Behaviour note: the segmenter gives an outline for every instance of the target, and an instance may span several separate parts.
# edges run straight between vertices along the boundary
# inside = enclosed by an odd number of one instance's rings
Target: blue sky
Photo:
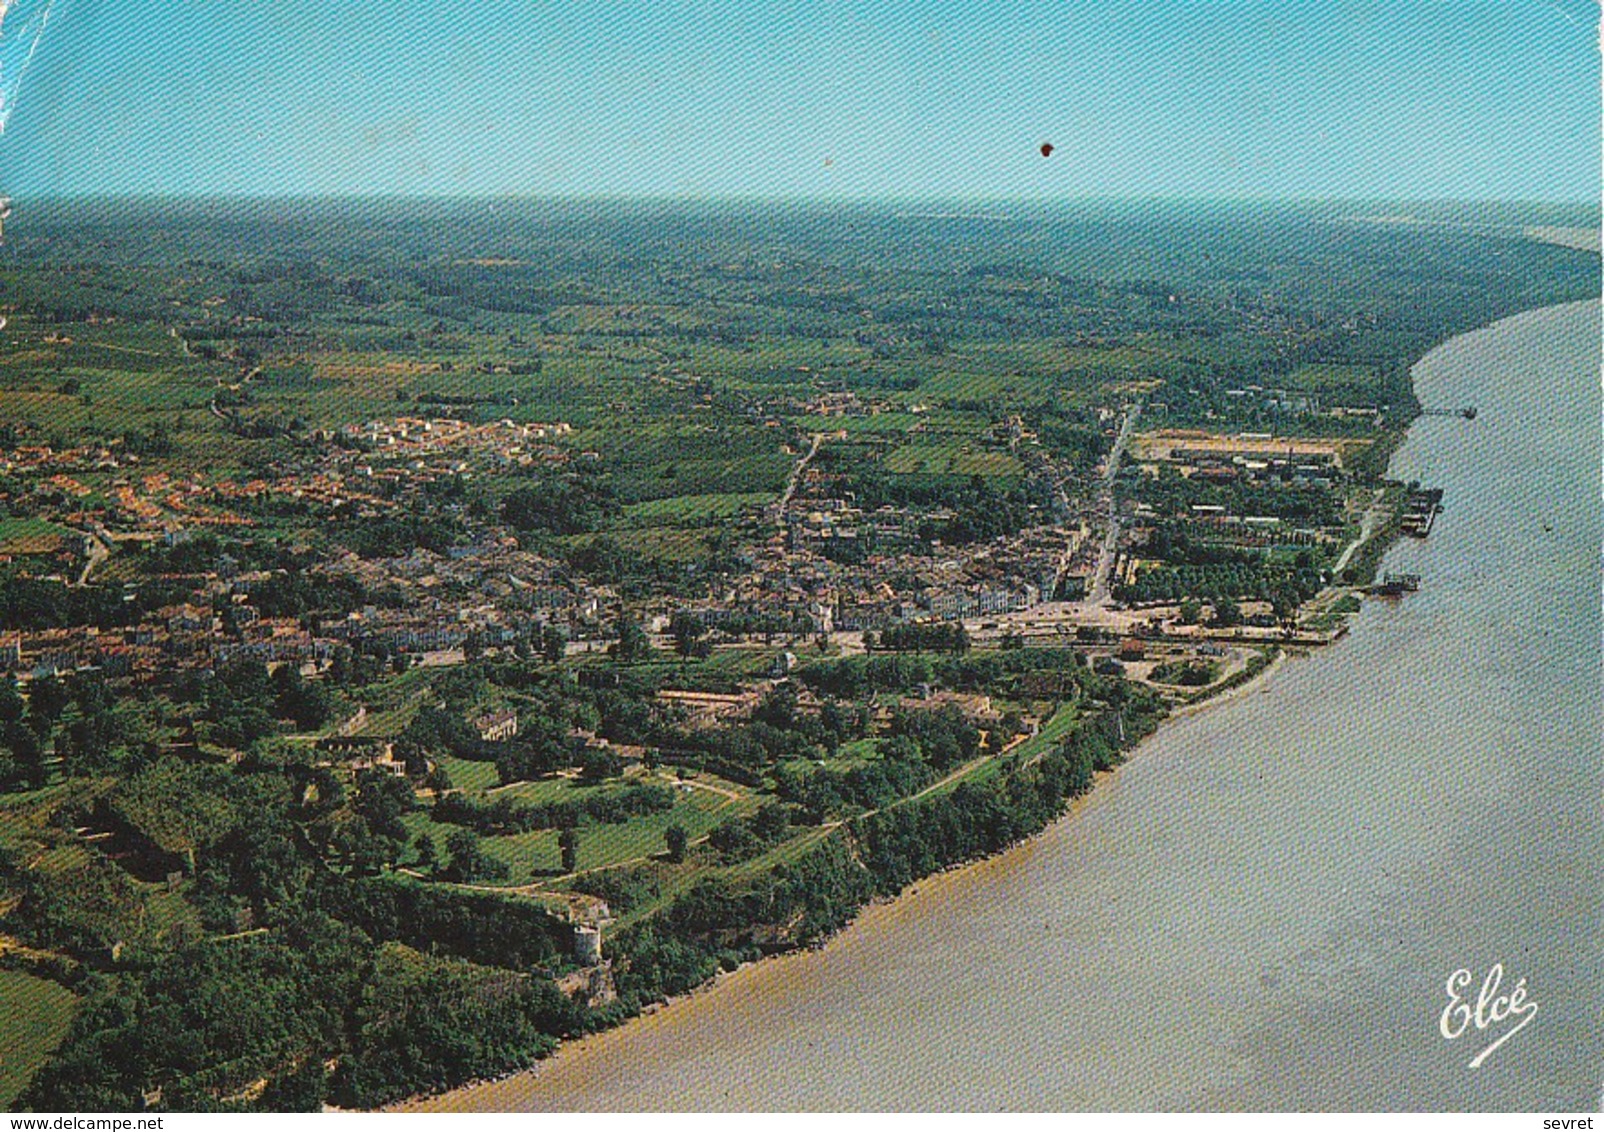
[[[599,2],[349,0],[60,0],[0,144],[0,184],[13,193],[280,193],[753,195],[782,197],[1087,196],[1597,200],[1600,192],[1600,76],[1596,5],[1583,0],[1244,2],[767,3],[762,0]]]

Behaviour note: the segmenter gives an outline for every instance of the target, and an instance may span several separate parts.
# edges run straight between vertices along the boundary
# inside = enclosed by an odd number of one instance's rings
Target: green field
[[[0,554],[24,554],[49,552],[55,549],[63,539],[76,537],[75,533],[67,528],[41,518],[0,518]]]
[[[995,477],[1017,476],[1023,471],[1017,458],[1006,452],[984,450],[965,445],[954,444],[938,446],[909,445],[894,450],[884,459],[887,471],[899,474],[926,474]]]
[[[878,749],[883,741],[875,737],[867,737],[842,744],[831,757],[819,761],[829,770],[847,770],[879,757]]]
[[[723,822],[756,809],[758,802],[748,796],[732,799],[705,789],[693,787],[681,794],[680,800],[672,810],[641,816],[624,823],[583,827],[579,832],[577,864],[580,871],[596,869],[663,853],[665,849],[664,832],[670,825],[679,824],[695,841]]]
[[[56,983],[14,970],[0,970],[0,1016],[4,1021],[0,1028],[0,1108],[9,1110],[18,1095],[66,1034],[77,1005],[77,997]]]
[[[669,497],[629,505],[623,510],[622,525],[634,527],[705,526],[716,520],[732,518],[747,507],[761,507],[774,500],[775,496],[767,491],[741,493],[716,493]]]
[[[850,435],[902,435],[929,421],[928,414],[890,411],[866,416],[800,416],[791,419],[798,427],[809,433],[827,433],[844,432]]]
[[[454,788],[474,791],[485,790],[495,787],[500,780],[494,762],[466,759],[443,752],[436,756],[436,763],[445,770]]]
[[[1307,363],[1300,366],[1284,379],[1284,385],[1288,388],[1309,390],[1315,392],[1335,387],[1346,387],[1373,384],[1377,378],[1377,367],[1369,365]]]
[[[617,782],[594,784],[581,782],[576,777],[556,776],[517,784],[493,791],[496,798],[509,798],[528,803],[537,804],[579,801],[583,798],[616,791],[620,788]]]
[[[673,824],[683,827],[694,842],[728,819],[753,812],[761,802],[749,790],[709,774],[698,774],[683,783],[674,773],[660,771],[628,780],[668,785],[676,794],[675,805],[669,810],[638,816],[622,823],[584,824],[578,828],[577,869],[583,872],[639,861],[665,852],[664,831]],[[542,829],[514,834],[485,836],[482,840],[484,850],[510,867],[508,877],[497,883],[515,887],[560,875],[561,860],[556,829]],[[569,777],[552,777],[495,790],[486,796],[532,804],[568,802],[620,789],[617,781],[587,785]],[[410,840],[426,832],[444,859],[446,839],[456,826],[432,821],[426,809],[415,811],[404,818]],[[466,760],[450,760],[453,768]]]

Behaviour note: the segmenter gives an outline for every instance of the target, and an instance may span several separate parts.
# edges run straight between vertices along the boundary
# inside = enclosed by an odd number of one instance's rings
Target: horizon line
[[[237,191],[112,190],[97,192],[12,193],[12,200],[50,203],[199,202],[382,202],[405,203],[620,203],[824,205],[912,205],[925,204],[1018,205],[1087,204],[1121,202],[1156,204],[1222,204],[1328,206],[1365,204],[1585,208],[1604,213],[1604,201],[1598,198],[1568,198],[1345,195],[1324,197],[1304,195],[1252,194],[1091,193],[1070,195],[950,193],[940,194],[783,194],[748,192],[573,192],[541,191],[399,192],[336,190]]]

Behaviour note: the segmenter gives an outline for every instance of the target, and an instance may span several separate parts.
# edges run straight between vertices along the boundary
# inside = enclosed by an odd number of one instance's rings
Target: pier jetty
[[[1420,588],[1421,576],[1417,574],[1388,572],[1383,577],[1382,581],[1369,587],[1369,593],[1378,596],[1396,597],[1415,592]]]
[[[1410,491],[1406,501],[1401,526],[1403,533],[1420,539],[1429,536],[1437,515],[1443,510],[1441,502],[1444,493],[1442,489],[1425,489],[1417,488]]]

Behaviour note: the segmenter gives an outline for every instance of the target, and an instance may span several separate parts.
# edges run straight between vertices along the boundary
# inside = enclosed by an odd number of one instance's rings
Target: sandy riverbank
[[[1573,227],[1538,226],[1525,228],[1525,233],[1530,237],[1540,241],[1570,248],[1597,253],[1601,252],[1601,230],[1597,228]]]

